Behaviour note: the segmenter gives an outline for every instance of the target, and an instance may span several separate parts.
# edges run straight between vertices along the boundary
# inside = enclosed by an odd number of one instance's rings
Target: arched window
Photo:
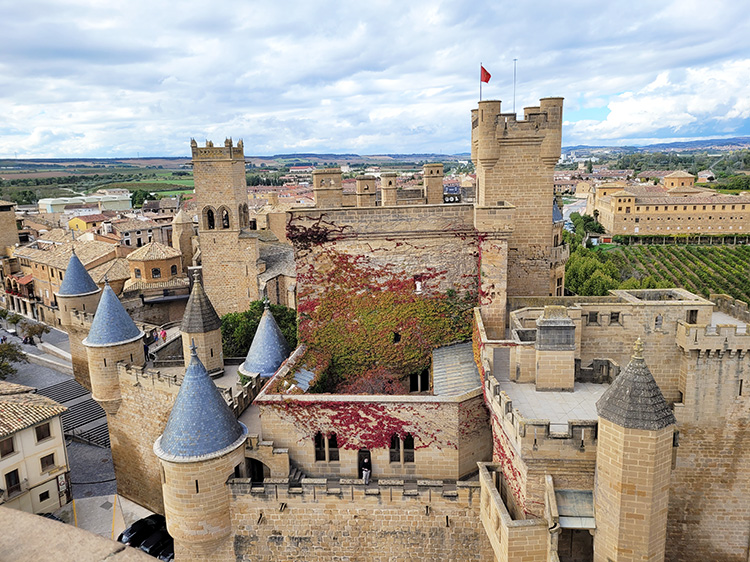
[[[389,450],[390,462],[400,462],[401,458],[400,452],[401,442],[400,438],[394,433],[391,437],[390,446]]]
[[[412,434],[407,434],[403,440],[403,463],[414,463],[414,440]]]
[[[324,438],[321,432],[317,432],[314,437],[315,457],[315,461],[325,461],[325,445]]]
[[[205,221],[206,229],[211,230],[215,229],[215,217],[213,209],[209,208],[205,212]]]
[[[176,276],[177,274],[177,267],[176,265],[172,265],[170,269],[170,273],[172,276]]]
[[[328,460],[331,462],[339,461],[339,452],[336,434],[333,433],[328,436]]]
[[[135,268],[134,271],[135,278],[138,279],[142,277],[141,271],[139,268]]]
[[[228,229],[230,226],[229,214],[227,210],[222,208],[221,213],[221,228],[224,229]]]
[[[161,277],[161,273],[160,268],[152,268],[151,273],[152,278],[155,279],[156,279]]]

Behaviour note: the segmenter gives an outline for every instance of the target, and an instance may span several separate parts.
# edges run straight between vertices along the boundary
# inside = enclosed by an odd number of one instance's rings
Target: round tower
[[[638,338],[631,361],[597,402],[599,420],[594,497],[596,520],[596,533],[594,539],[594,562],[663,561],[665,554],[666,532],[675,417],[643,359],[643,345]]]
[[[193,287],[186,307],[181,326],[183,350],[183,355],[185,359],[185,367],[189,366],[191,359],[191,344],[195,344],[199,358],[211,376],[217,376],[224,372],[224,365],[222,347],[221,324],[219,317],[204,290],[197,274],[194,278]]]
[[[60,326],[69,336],[71,358],[74,376],[78,382],[88,389],[91,387],[86,349],[82,346],[82,341],[88,332],[87,315],[93,315],[96,310],[101,294],[101,290],[93,280],[76,254],[73,246],[72,253],[59,289],[55,294],[58,306],[58,322]]]
[[[239,373],[253,377],[259,375],[264,378],[272,377],[283,362],[288,358],[291,351],[288,343],[279,328],[270,310],[269,302],[265,300],[265,308],[244,363],[239,368]]]
[[[243,474],[244,465],[244,445],[247,438],[247,428],[238,421],[215,385],[198,357],[196,347],[192,346],[189,364],[163,433],[154,443],[154,452],[161,461],[162,471],[162,487],[165,511],[169,533],[175,539],[175,559],[210,559],[232,533],[229,507],[230,495],[226,482],[230,476]]]
[[[138,328],[125,310],[112,289],[107,282],[104,289],[87,337],[82,342],[87,351],[89,372],[91,381],[92,398],[100,404],[107,414],[115,414],[120,406],[121,399],[118,370],[118,363],[135,364],[140,366],[144,364],[143,331]]]

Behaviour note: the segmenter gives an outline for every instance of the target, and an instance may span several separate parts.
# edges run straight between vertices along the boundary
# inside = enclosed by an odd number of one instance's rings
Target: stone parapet
[[[722,354],[726,352],[743,354],[750,351],[750,334],[745,325],[696,325],[679,322],[677,326],[676,343],[683,351],[697,351],[707,353],[715,353]]]

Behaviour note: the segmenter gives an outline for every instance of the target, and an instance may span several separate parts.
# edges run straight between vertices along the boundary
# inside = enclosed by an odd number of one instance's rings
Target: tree
[[[23,320],[22,316],[16,313],[12,313],[8,315],[6,319],[7,323],[13,325],[15,328],[17,324]]]
[[[246,312],[230,313],[221,318],[222,347],[225,357],[241,357],[247,354],[258,326],[264,310],[264,303],[260,301],[253,301]],[[270,310],[289,346],[293,349],[297,346],[297,331],[296,312],[292,309],[279,305],[270,305]]]
[[[10,313],[9,310],[4,308],[0,308],[0,319],[1,319],[5,322],[7,322],[7,319]]]
[[[32,338],[32,342],[34,337],[38,337],[40,342],[42,341],[42,336],[50,332],[50,327],[44,324],[40,323],[34,323],[25,321],[20,324],[21,331],[28,337]]]
[[[591,160],[587,160],[586,163],[586,171],[589,175],[590,174],[593,172],[593,165]]]
[[[26,356],[18,344],[10,342],[0,343],[0,380],[4,380],[8,376],[17,372],[13,364],[16,363],[24,363],[28,362]]]
[[[131,201],[133,208],[141,208],[144,202],[148,200],[154,200],[158,199],[156,196],[145,190],[137,189],[131,193]]]

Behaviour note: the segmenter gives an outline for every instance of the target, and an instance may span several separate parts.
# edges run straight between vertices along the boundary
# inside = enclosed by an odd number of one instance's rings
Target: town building
[[[51,513],[71,501],[70,482],[70,471],[61,418],[67,408],[48,398],[35,393],[35,389],[21,385],[0,381],[0,488],[0,505],[32,513]]]

